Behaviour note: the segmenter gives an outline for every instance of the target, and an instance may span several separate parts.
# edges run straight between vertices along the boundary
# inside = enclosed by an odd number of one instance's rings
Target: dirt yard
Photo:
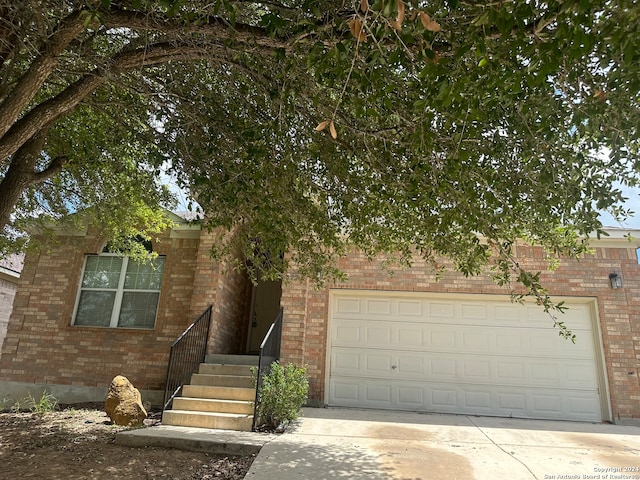
[[[41,479],[141,479],[236,480],[243,479],[255,457],[228,457],[160,448],[132,448],[114,444],[115,434],[125,428],[112,425],[107,415],[101,410],[90,408],[67,408],[62,410],[44,414],[28,413],[0,413],[0,477],[10,479],[36,478]],[[152,415],[144,422],[149,427],[158,422],[157,416]]]

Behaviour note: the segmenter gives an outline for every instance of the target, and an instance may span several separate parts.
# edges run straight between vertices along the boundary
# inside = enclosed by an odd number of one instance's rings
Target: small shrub
[[[259,404],[258,409],[258,416],[260,420],[260,424],[272,429],[284,428],[299,416],[301,407],[307,400],[309,385],[306,373],[306,368],[290,363],[284,366],[275,361],[271,366],[271,372],[264,377],[258,393]]]
[[[0,412],[4,413],[7,412],[11,411],[11,404],[12,400],[11,399],[3,398],[0,402]]]
[[[58,407],[58,401],[54,396],[44,390],[39,400],[37,400],[30,395],[28,401],[29,409],[32,413],[36,413],[41,414],[50,412],[56,410]]]
[[[29,398],[22,398],[24,399],[15,400],[13,404],[11,405],[10,410],[11,413],[19,413],[23,411],[27,410],[29,402]]]

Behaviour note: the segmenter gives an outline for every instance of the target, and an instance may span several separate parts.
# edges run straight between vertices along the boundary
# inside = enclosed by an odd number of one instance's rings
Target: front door
[[[260,345],[269,328],[279,313],[282,290],[282,283],[280,280],[276,281],[265,281],[259,280],[257,284],[253,286],[252,302],[247,349],[248,353],[259,353]]]

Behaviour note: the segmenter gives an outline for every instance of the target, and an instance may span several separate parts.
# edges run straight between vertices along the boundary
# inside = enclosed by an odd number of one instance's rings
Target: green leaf
[[[477,26],[482,26],[487,25],[489,24],[490,16],[490,11],[486,10],[488,11],[485,11],[480,15],[472,20],[472,25]]]

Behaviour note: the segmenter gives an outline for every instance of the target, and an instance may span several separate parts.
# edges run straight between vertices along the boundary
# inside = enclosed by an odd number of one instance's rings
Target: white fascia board
[[[178,215],[172,212],[168,212],[168,216],[174,223],[170,234],[170,238],[195,239],[199,238],[202,227],[200,221],[189,221]]]
[[[201,225],[191,223],[193,224],[176,224],[172,229],[170,234],[170,238],[183,239],[196,239],[200,237],[201,229]]]
[[[594,247],[627,248],[635,248],[640,247],[640,230],[635,229],[617,228],[604,228],[603,231],[608,235],[602,235],[598,239],[596,232],[592,232],[589,236],[589,243]]]
[[[0,266],[0,278],[15,283],[20,277],[20,273]]]

